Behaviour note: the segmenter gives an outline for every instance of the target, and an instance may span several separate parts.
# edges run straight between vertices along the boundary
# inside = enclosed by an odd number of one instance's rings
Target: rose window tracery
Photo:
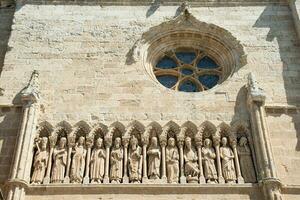
[[[194,49],[176,49],[164,53],[153,68],[154,74],[159,82],[166,87],[177,91],[192,92],[198,92],[207,90],[212,88],[218,84],[221,79],[223,67],[218,64],[211,56],[200,50]]]

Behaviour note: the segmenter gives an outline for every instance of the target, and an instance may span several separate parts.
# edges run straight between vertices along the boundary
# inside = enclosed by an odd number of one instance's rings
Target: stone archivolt
[[[217,127],[209,121],[204,122],[198,127],[193,123],[189,121],[180,126],[173,121],[169,122],[162,127],[159,123],[153,122],[146,126],[137,121],[133,121],[126,128],[121,122],[115,122],[108,127],[100,123],[91,126],[82,120],[73,126],[64,121],[59,123],[54,128],[49,122],[42,122],[38,127],[34,144],[34,152],[31,173],[31,184],[54,184],[75,183],[79,184],[124,183],[152,183],[157,184],[161,183],[182,184],[186,183],[215,184],[227,183],[231,184],[252,183],[256,182],[256,167],[252,138],[245,122],[238,122],[231,126],[223,122]]]

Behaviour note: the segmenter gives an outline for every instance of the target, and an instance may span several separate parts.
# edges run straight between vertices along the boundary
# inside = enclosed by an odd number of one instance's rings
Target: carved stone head
[[[208,148],[210,148],[212,145],[212,141],[208,138],[206,138],[204,142],[204,146]]]
[[[96,140],[95,147],[99,149],[100,148],[103,146],[103,142],[102,137],[101,139],[100,137]]]
[[[59,143],[59,148],[61,149],[65,148],[66,144],[67,141],[65,137],[61,137]]]
[[[239,142],[239,146],[246,146],[248,142],[247,138],[243,136],[243,137],[240,138]]]
[[[223,146],[227,146],[227,144],[228,142],[226,137],[223,137],[221,141],[222,145]]]
[[[169,138],[168,141],[168,146],[173,147],[175,146],[175,139],[173,138]]]
[[[153,147],[157,147],[158,146],[158,142],[156,137],[152,137],[151,140],[151,146]]]
[[[114,147],[116,148],[120,148],[121,144],[121,138],[117,137],[114,142]]]
[[[190,137],[186,137],[185,141],[185,145],[187,149],[191,149],[192,148],[192,144],[191,139]]]
[[[136,137],[133,136],[130,140],[130,145],[132,149],[136,149],[137,145],[138,145],[138,141]]]
[[[48,138],[47,137],[43,137],[41,140],[40,144],[41,150],[45,151],[47,148]]]
[[[78,145],[80,146],[84,145],[85,139],[83,136],[80,136],[78,139]]]

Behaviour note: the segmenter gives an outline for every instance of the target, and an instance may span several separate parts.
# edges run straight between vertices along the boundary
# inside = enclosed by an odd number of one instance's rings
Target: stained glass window
[[[161,84],[168,88],[173,89],[178,91],[191,92],[197,92],[207,90],[212,88],[219,83],[222,73],[222,67],[217,64],[212,57],[198,50],[189,49],[186,51],[181,50],[166,52],[165,54],[157,63],[154,67],[154,73]]]

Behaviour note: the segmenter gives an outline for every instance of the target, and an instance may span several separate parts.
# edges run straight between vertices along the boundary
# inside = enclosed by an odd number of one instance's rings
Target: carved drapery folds
[[[72,183],[76,184],[129,183],[170,183],[174,184],[195,183],[205,184],[232,183],[256,182],[256,166],[251,135],[245,122],[240,122],[230,126],[223,122],[218,127],[208,121],[204,122],[198,127],[193,123],[189,121],[180,126],[172,121],[161,127],[157,122],[153,122],[146,126],[137,121],[133,121],[126,128],[121,122],[115,122],[108,127],[102,124],[91,125],[82,121],[72,126],[65,121],[58,124],[53,128],[49,129],[50,123],[42,122],[38,128],[36,138],[34,142],[34,151],[31,174],[31,184],[55,184]]]

